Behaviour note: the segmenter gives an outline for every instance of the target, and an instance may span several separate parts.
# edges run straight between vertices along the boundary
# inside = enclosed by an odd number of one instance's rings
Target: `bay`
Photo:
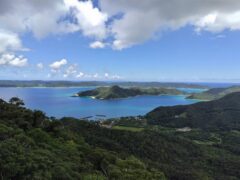
[[[126,116],[130,116],[143,115],[157,107],[162,106],[167,106],[180,105],[191,104],[197,102],[196,100],[185,99],[185,96],[172,96],[168,95],[156,96],[140,96],[123,99],[111,100],[100,100],[88,98],[72,97],[71,96],[76,93],[81,91],[90,90],[96,87],[75,87],[73,88],[0,88],[0,98],[8,101],[11,97],[16,96],[24,100],[26,107],[32,109],[36,109],[44,111],[48,116],[53,116],[59,118],[68,116],[69,117],[81,118],[91,116],[96,117],[96,115],[103,115],[107,118],[119,117]],[[184,89],[189,92],[195,91],[194,89]]]

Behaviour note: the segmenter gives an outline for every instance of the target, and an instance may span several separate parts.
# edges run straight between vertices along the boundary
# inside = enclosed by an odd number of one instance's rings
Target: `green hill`
[[[144,119],[144,123],[140,123],[141,117],[133,118],[135,123],[131,123],[131,117],[120,126],[127,125],[141,126],[141,131],[134,131],[130,128],[122,129],[103,128],[99,122],[92,122],[71,118],[56,119],[47,117],[43,112],[37,110],[33,111],[23,107],[24,103],[16,98],[13,98],[10,103],[0,100],[0,173],[1,179],[72,179],[95,180],[105,180],[109,179],[122,180],[147,180],[163,180],[167,179],[172,180],[198,180],[213,179],[226,180],[224,179],[236,180],[240,178],[240,132],[235,128],[218,131],[195,129],[189,132],[179,132],[174,128],[166,128],[162,126],[154,125],[147,125]],[[239,94],[234,94],[222,102],[222,106],[226,105],[226,109],[234,106],[238,107]],[[213,108],[208,106],[210,110]]]
[[[211,100],[218,99],[225,96],[225,95],[235,92],[240,92],[240,87],[238,86],[231,86],[233,87],[223,88],[214,88],[207,91],[201,93],[197,93],[192,95],[188,97],[188,99],[192,99],[207,100]]]
[[[98,99],[114,99],[123,98],[132,97],[140,95],[177,95],[184,94],[184,93],[180,91],[175,89],[165,88],[122,88],[118,86],[113,86],[109,87],[100,87],[95,89],[77,93],[77,96],[82,97],[92,97]]]
[[[220,99],[212,101],[206,102],[202,102],[191,105],[178,106],[168,107],[159,107],[147,114],[147,119],[150,124],[159,124],[164,126],[175,127],[187,127],[207,129],[231,130],[240,130],[240,93],[232,93]]]
[[[92,141],[97,141],[97,137],[91,138],[91,141],[87,139],[87,135],[81,134],[99,127],[96,123],[86,122],[70,118],[66,118],[63,120],[58,120],[45,116],[43,112],[39,111],[33,111],[19,106],[23,103],[15,103],[15,100],[11,103],[7,103],[0,99],[0,173],[1,179],[43,179],[47,180],[56,179],[62,179],[71,180],[75,179],[92,180],[123,179],[166,179],[162,171],[151,168],[145,163],[131,154],[121,154],[105,148],[96,143],[92,145],[88,143]],[[76,128],[82,128],[82,132],[75,131]],[[74,126],[70,123],[77,123]]]

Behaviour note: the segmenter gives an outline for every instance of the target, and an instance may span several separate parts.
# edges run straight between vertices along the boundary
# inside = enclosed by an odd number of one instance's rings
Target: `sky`
[[[0,0],[0,79],[13,80],[61,80],[84,81],[92,80],[101,81],[160,81],[183,82],[240,82],[240,45],[240,0],[234,0],[155,0],[142,1],[136,0],[88,0],[84,1],[72,0]]]

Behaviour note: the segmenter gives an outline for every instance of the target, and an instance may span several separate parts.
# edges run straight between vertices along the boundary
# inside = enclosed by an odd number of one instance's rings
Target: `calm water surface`
[[[189,104],[197,102],[196,100],[191,100],[187,99],[183,96],[139,96],[125,99],[111,100],[99,100],[88,98],[70,97],[74,94],[80,91],[83,91],[95,88],[93,87],[81,87],[77,88],[0,88],[0,98],[7,100],[12,97],[16,96],[24,100],[26,107],[33,109],[38,109],[44,111],[49,116],[61,117],[68,116],[79,118],[83,117],[99,115],[105,115],[109,118],[114,117],[126,116],[143,115],[155,108],[159,106],[170,106],[184,104]],[[195,92],[194,90],[189,89],[185,89],[186,91]]]

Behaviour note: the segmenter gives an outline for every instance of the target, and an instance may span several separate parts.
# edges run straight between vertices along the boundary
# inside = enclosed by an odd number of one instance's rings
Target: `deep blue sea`
[[[197,102],[196,100],[189,100],[182,96],[139,96],[125,99],[111,100],[100,100],[88,98],[72,97],[70,96],[80,91],[83,91],[95,88],[93,87],[80,87],[78,88],[0,88],[0,98],[7,100],[12,97],[16,96],[24,100],[26,107],[33,109],[38,109],[44,111],[48,116],[52,116],[60,118],[66,116],[81,118],[89,116],[104,115],[108,118],[115,117],[128,116],[143,115],[150,111],[159,106],[169,106],[178,105],[189,104]],[[198,89],[180,89],[189,92],[198,92],[203,91]]]

